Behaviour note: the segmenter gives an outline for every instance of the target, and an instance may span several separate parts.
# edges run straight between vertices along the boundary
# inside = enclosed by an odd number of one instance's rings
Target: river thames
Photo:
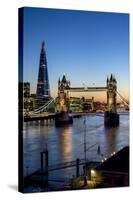
[[[49,123],[36,121],[32,122],[25,122],[24,125],[23,135],[24,143],[24,177],[32,173],[40,168],[40,152],[45,150],[46,146],[49,154],[49,165],[53,165],[69,161],[75,160],[78,158],[82,159],[85,155],[84,150],[84,136],[86,135],[85,140],[86,138],[86,154],[87,160],[92,161],[100,161],[106,158],[110,157],[111,153],[116,152],[123,147],[129,145],[129,114],[120,114],[120,123],[119,127],[115,128],[104,128],[104,118],[95,114],[89,114],[80,118],[75,118],[73,124],[69,126],[57,128],[54,124],[54,120]],[[49,177],[64,178],[69,178],[75,176],[75,172],[74,168],[66,168],[66,169],[54,171],[49,173]],[[100,155],[98,152],[98,146],[100,146]],[[84,124],[84,120],[86,121],[86,125]]]

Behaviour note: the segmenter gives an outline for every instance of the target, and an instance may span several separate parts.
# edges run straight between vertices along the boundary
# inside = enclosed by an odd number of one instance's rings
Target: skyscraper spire
[[[47,62],[46,55],[45,44],[43,40],[41,47],[40,58],[39,68],[38,79],[37,87],[36,96],[39,97],[48,97],[49,99],[50,95],[49,82],[48,77]]]

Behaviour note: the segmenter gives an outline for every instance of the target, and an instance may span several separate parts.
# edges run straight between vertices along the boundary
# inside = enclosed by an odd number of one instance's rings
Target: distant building
[[[30,96],[33,98],[37,97],[36,96],[36,94],[32,93]]]
[[[37,98],[41,97],[42,99],[42,97],[46,98],[50,98],[50,93],[49,82],[48,75],[47,62],[46,55],[45,44],[43,41],[42,43],[40,55],[40,59],[39,68],[38,76],[37,89],[36,94]]]
[[[85,99],[83,96],[82,100],[83,98],[83,112],[93,112],[94,110],[94,97],[93,97],[90,99]]]
[[[82,99],[77,97],[70,97],[69,100],[69,108],[71,112],[83,112],[83,110]]]
[[[103,101],[103,103],[99,101],[95,101],[94,103],[94,107],[97,113],[98,112],[105,112],[106,111],[108,107],[107,108],[107,103],[104,103]]]
[[[34,100],[35,109],[40,107],[42,106],[50,100],[50,91],[48,75],[47,62],[46,55],[45,44],[43,40],[41,47],[40,58],[39,67],[38,78],[36,94],[35,101]]]
[[[23,96],[26,97],[30,97],[30,83],[28,82],[24,82],[23,85]]]
[[[34,103],[34,98],[31,97],[27,98],[28,97],[24,98],[23,102],[24,104],[24,108],[26,111],[30,111],[34,110],[34,106],[35,108]]]
[[[23,102],[23,106],[24,110],[29,111],[33,110],[34,108],[34,98],[31,97],[30,90],[30,83],[28,82],[24,82],[22,88],[23,86],[23,100],[22,98]]]
[[[82,98],[76,97],[70,97],[69,100],[69,105],[70,111],[75,112],[93,112],[94,110],[94,100],[93,96],[91,99],[85,99],[83,96]]]

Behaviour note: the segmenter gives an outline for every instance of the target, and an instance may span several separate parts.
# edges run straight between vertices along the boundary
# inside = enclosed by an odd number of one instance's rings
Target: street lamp
[[[90,176],[91,180],[94,180],[96,177],[96,171],[93,169],[90,170],[90,174],[91,178]]]
[[[92,168],[91,170],[91,174],[94,175],[95,173],[95,172]]]

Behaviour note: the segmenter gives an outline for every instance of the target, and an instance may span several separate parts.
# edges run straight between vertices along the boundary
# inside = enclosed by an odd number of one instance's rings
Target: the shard
[[[50,93],[49,82],[48,75],[47,62],[46,55],[45,44],[43,40],[41,47],[40,57],[39,70],[38,77],[37,88],[36,95],[39,99],[41,97],[44,98],[42,97],[46,98],[50,98]]]

